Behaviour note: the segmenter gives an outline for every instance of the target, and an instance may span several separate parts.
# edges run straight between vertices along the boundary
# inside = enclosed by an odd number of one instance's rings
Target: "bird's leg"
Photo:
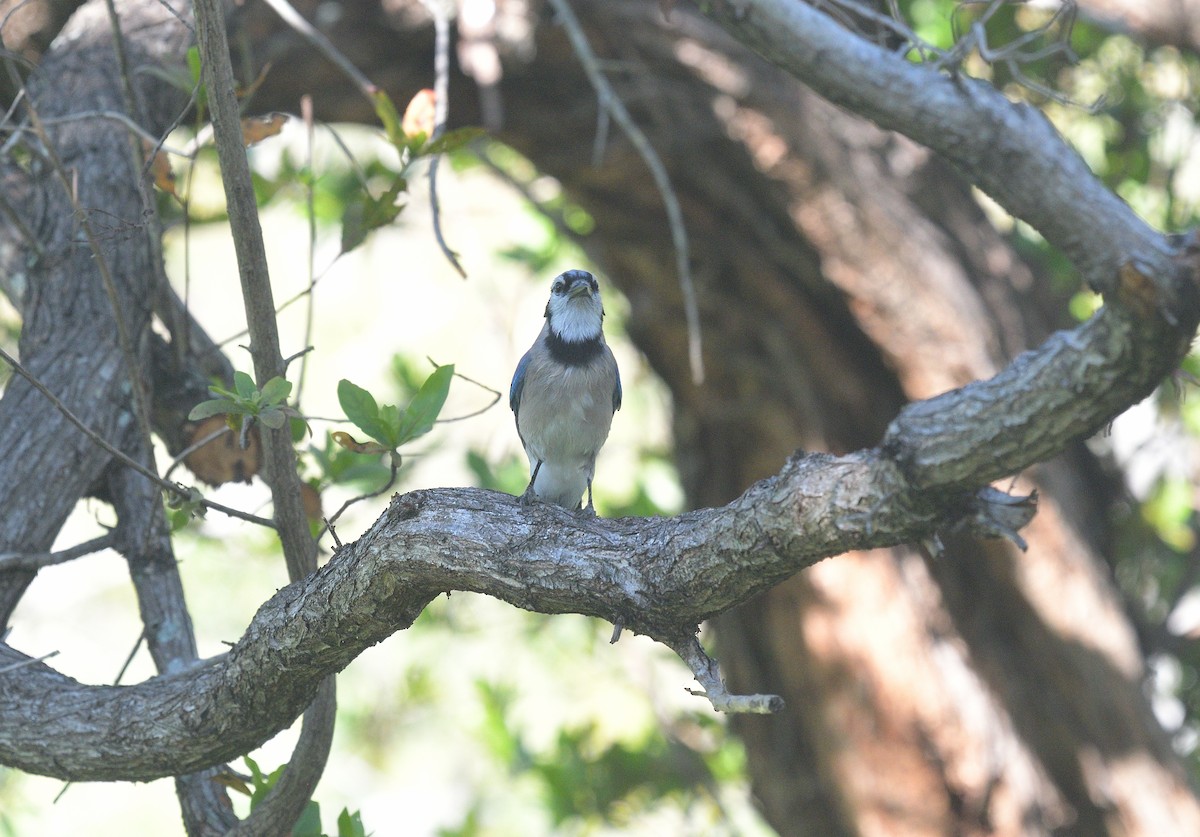
[[[526,489],[519,498],[519,502],[524,505],[529,505],[536,501],[536,497],[534,487],[536,479],[542,465],[542,460],[538,460],[535,464],[531,477]]]
[[[592,484],[589,478],[587,485],[587,505],[582,509],[581,513],[586,516],[591,517],[596,517],[597,515],[593,505],[592,492]]]

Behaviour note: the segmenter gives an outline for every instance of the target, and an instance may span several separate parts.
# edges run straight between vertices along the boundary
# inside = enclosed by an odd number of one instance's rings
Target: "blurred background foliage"
[[[741,746],[703,702],[684,693],[688,672],[664,650],[629,635],[610,648],[608,626],[586,618],[532,615],[478,596],[457,593],[433,603],[411,628],[368,652],[342,675],[336,752],[316,797],[330,810],[361,811],[367,833],[394,834],[402,811],[408,834],[767,834],[749,799]],[[500,395],[482,415],[443,426],[405,456],[396,489],[461,482],[519,494],[528,476],[507,409],[507,373],[537,330],[546,280],[566,267],[589,267],[567,235],[587,235],[593,221],[517,153],[486,139],[452,152],[440,199],[451,237],[475,268],[464,294],[501,294],[477,275],[499,273],[509,296],[486,299],[511,326],[506,353],[483,373],[478,358],[494,351],[471,340],[481,317],[464,324],[453,297],[428,297],[428,285],[459,283],[429,244],[428,196],[420,165],[408,182],[399,221],[364,240],[365,257],[344,271],[343,221],[357,200],[380,197],[409,166],[373,132],[347,127],[312,152],[295,120],[252,153],[257,193],[277,248],[314,254],[296,298],[318,323],[315,358],[333,343],[362,341],[342,310],[387,319],[409,305],[408,317],[441,320],[451,336],[435,348],[397,326],[393,338],[352,357],[333,352],[335,377],[312,375],[303,408],[315,432],[299,445],[303,475],[321,494],[325,513],[387,481],[387,465],[335,445],[328,433],[345,427],[331,395],[338,376],[365,380],[378,401],[405,405],[431,370],[426,354],[482,382],[454,381],[444,418],[468,413]],[[1010,96],[1042,108],[1100,176],[1154,226],[1173,232],[1196,226],[1200,201],[1200,149],[1196,121],[1200,59],[1171,46],[1150,47],[1084,20],[1061,20],[1029,49],[1066,37],[1076,60],[1062,50],[1013,65],[993,55],[1049,22],[1049,11],[1011,3],[990,16],[984,25],[991,62],[977,49],[961,56],[961,71],[993,81]],[[1196,496],[1200,402],[1190,391],[1200,360],[1193,354],[1178,376],[1093,443],[1125,474],[1125,493],[1114,506],[1113,571],[1152,665],[1155,710],[1200,779],[1200,555]],[[626,406],[615,422],[615,454],[602,459],[595,503],[603,516],[674,514],[683,501],[671,463],[667,398],[622,339],[622,303],[606,285],[607,328],[626,377]],[[283,578],[270,537],[208,520],[181,532],[179,552],[204,652],[218,653]],[[204,148],[189,171],[177,173],[179,196],[160,193],[174,280],[197,306],[232,307],[207,258],[210,229],[225,230],[214,156]],[[71,834],[71,817],[46,811],[60,784],[0,768],[0,835]],[[918,36],[948,51],[989,6],[943,0],[913,0],[898,4]],[[995,221],[1065,289],[1077,282],[1072,269],[1028,227],[1005,216],[981,196]],[[133,810],[150,824],[177,822],[169,781],[138,787]],[[123,833],[96,809],[103,805],[84,788],[71,787],[56,808],[78,806],[96,834]],[[360,277],[396,273],[399,252],[408,286],[384,303]],[[338,526],[346,540],[375,518],[388,497],[357,506]],[[254,755],[265,771],[286,760],[290,739],[286,733]],[[20,321],[7,305],[0,308],[0,343],[13,350]],[[100,619],[124,600],[103,586],[88,593]],[[1099,302],[1079,289],[1070,313],[1086,318]],[[78,529],[104,521],[102,511],[82,509]],[[513,182],[537,199],[540,211],[509,187]],[[400,237],[399,249],[381,246],[374,236]],[[231,489],[244,506],[252,489]],[[246,367],[245,354],[230,348],[237,366]],[[493,225],[487,235],[476,235],[481,219]]]

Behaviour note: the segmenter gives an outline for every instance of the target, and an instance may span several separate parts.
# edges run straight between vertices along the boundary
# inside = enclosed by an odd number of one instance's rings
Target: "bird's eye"
[[[564,291],[565,283],[561,281],[555,281],[552,286],[552,291],[557,294],[560,294]]]

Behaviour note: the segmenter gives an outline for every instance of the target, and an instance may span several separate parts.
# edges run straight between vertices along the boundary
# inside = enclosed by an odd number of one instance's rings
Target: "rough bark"
[[[47,153],[25,169],[6,160],[1,174],[7,204],[20,213],[22,223],[0,226],[0,271],[6,292],[24,315],[19,348],[24,364],[85,423],[142,464],[153,468],[153,459],[139,419],[135,387],[153,399],[152,368],[177,373],[155,412],[178,411],[178,397],[194,400],[199,370],[183,373],[179,346],[169,349],[149,331],[152,309],[171,297],[159,281],[162,271],[157,226],[139,168],[141,156],[126,129],[108,120],[61,121],[78,110],[129,112],[128,93],[134,94],[131,117],[150,132],[162,132],[187,103],[185,94],[144,72],[125,90],[106,5],[95,1],[73,16],[26,87],[27,97],[47,127],[47,139],[61,171]],[[73,428],[54,406],[24,380],[14,377],[0,402],[0,426],[13,442],[0,457],[6,518],[0,534],[0,552],[47,551],[73,506],[92,492],[112,502],[118,514],[118,549],[127,558],[154,664],[163,674],[178,670],[196,658],[196,647],[158,492]],[[123,44],[129,66],[142,69],[178,60],[190,36],[184,23],[159,5],[119,2],[115,11],[124,29]],[[207,773],[178,776],[177,785],[189,834],[222,834],[233,821],[229,801]],[[0,572],[0,625],[6,622],[33,575],[30,571]],[[24,230],[38,236],[37,257],[32,259]],[[98,240],[98,252],[88,246],[86,224]],[[120,317],[129,341],[122,347],[116,318]]]

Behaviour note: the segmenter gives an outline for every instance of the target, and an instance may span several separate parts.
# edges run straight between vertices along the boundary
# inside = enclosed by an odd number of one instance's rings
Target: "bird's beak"
[[[569,298],[574,298],[582,296],[590,296],[591,292],[590,287],[586,281],[581,281],[571,286],[571,287],[568,291]]]

